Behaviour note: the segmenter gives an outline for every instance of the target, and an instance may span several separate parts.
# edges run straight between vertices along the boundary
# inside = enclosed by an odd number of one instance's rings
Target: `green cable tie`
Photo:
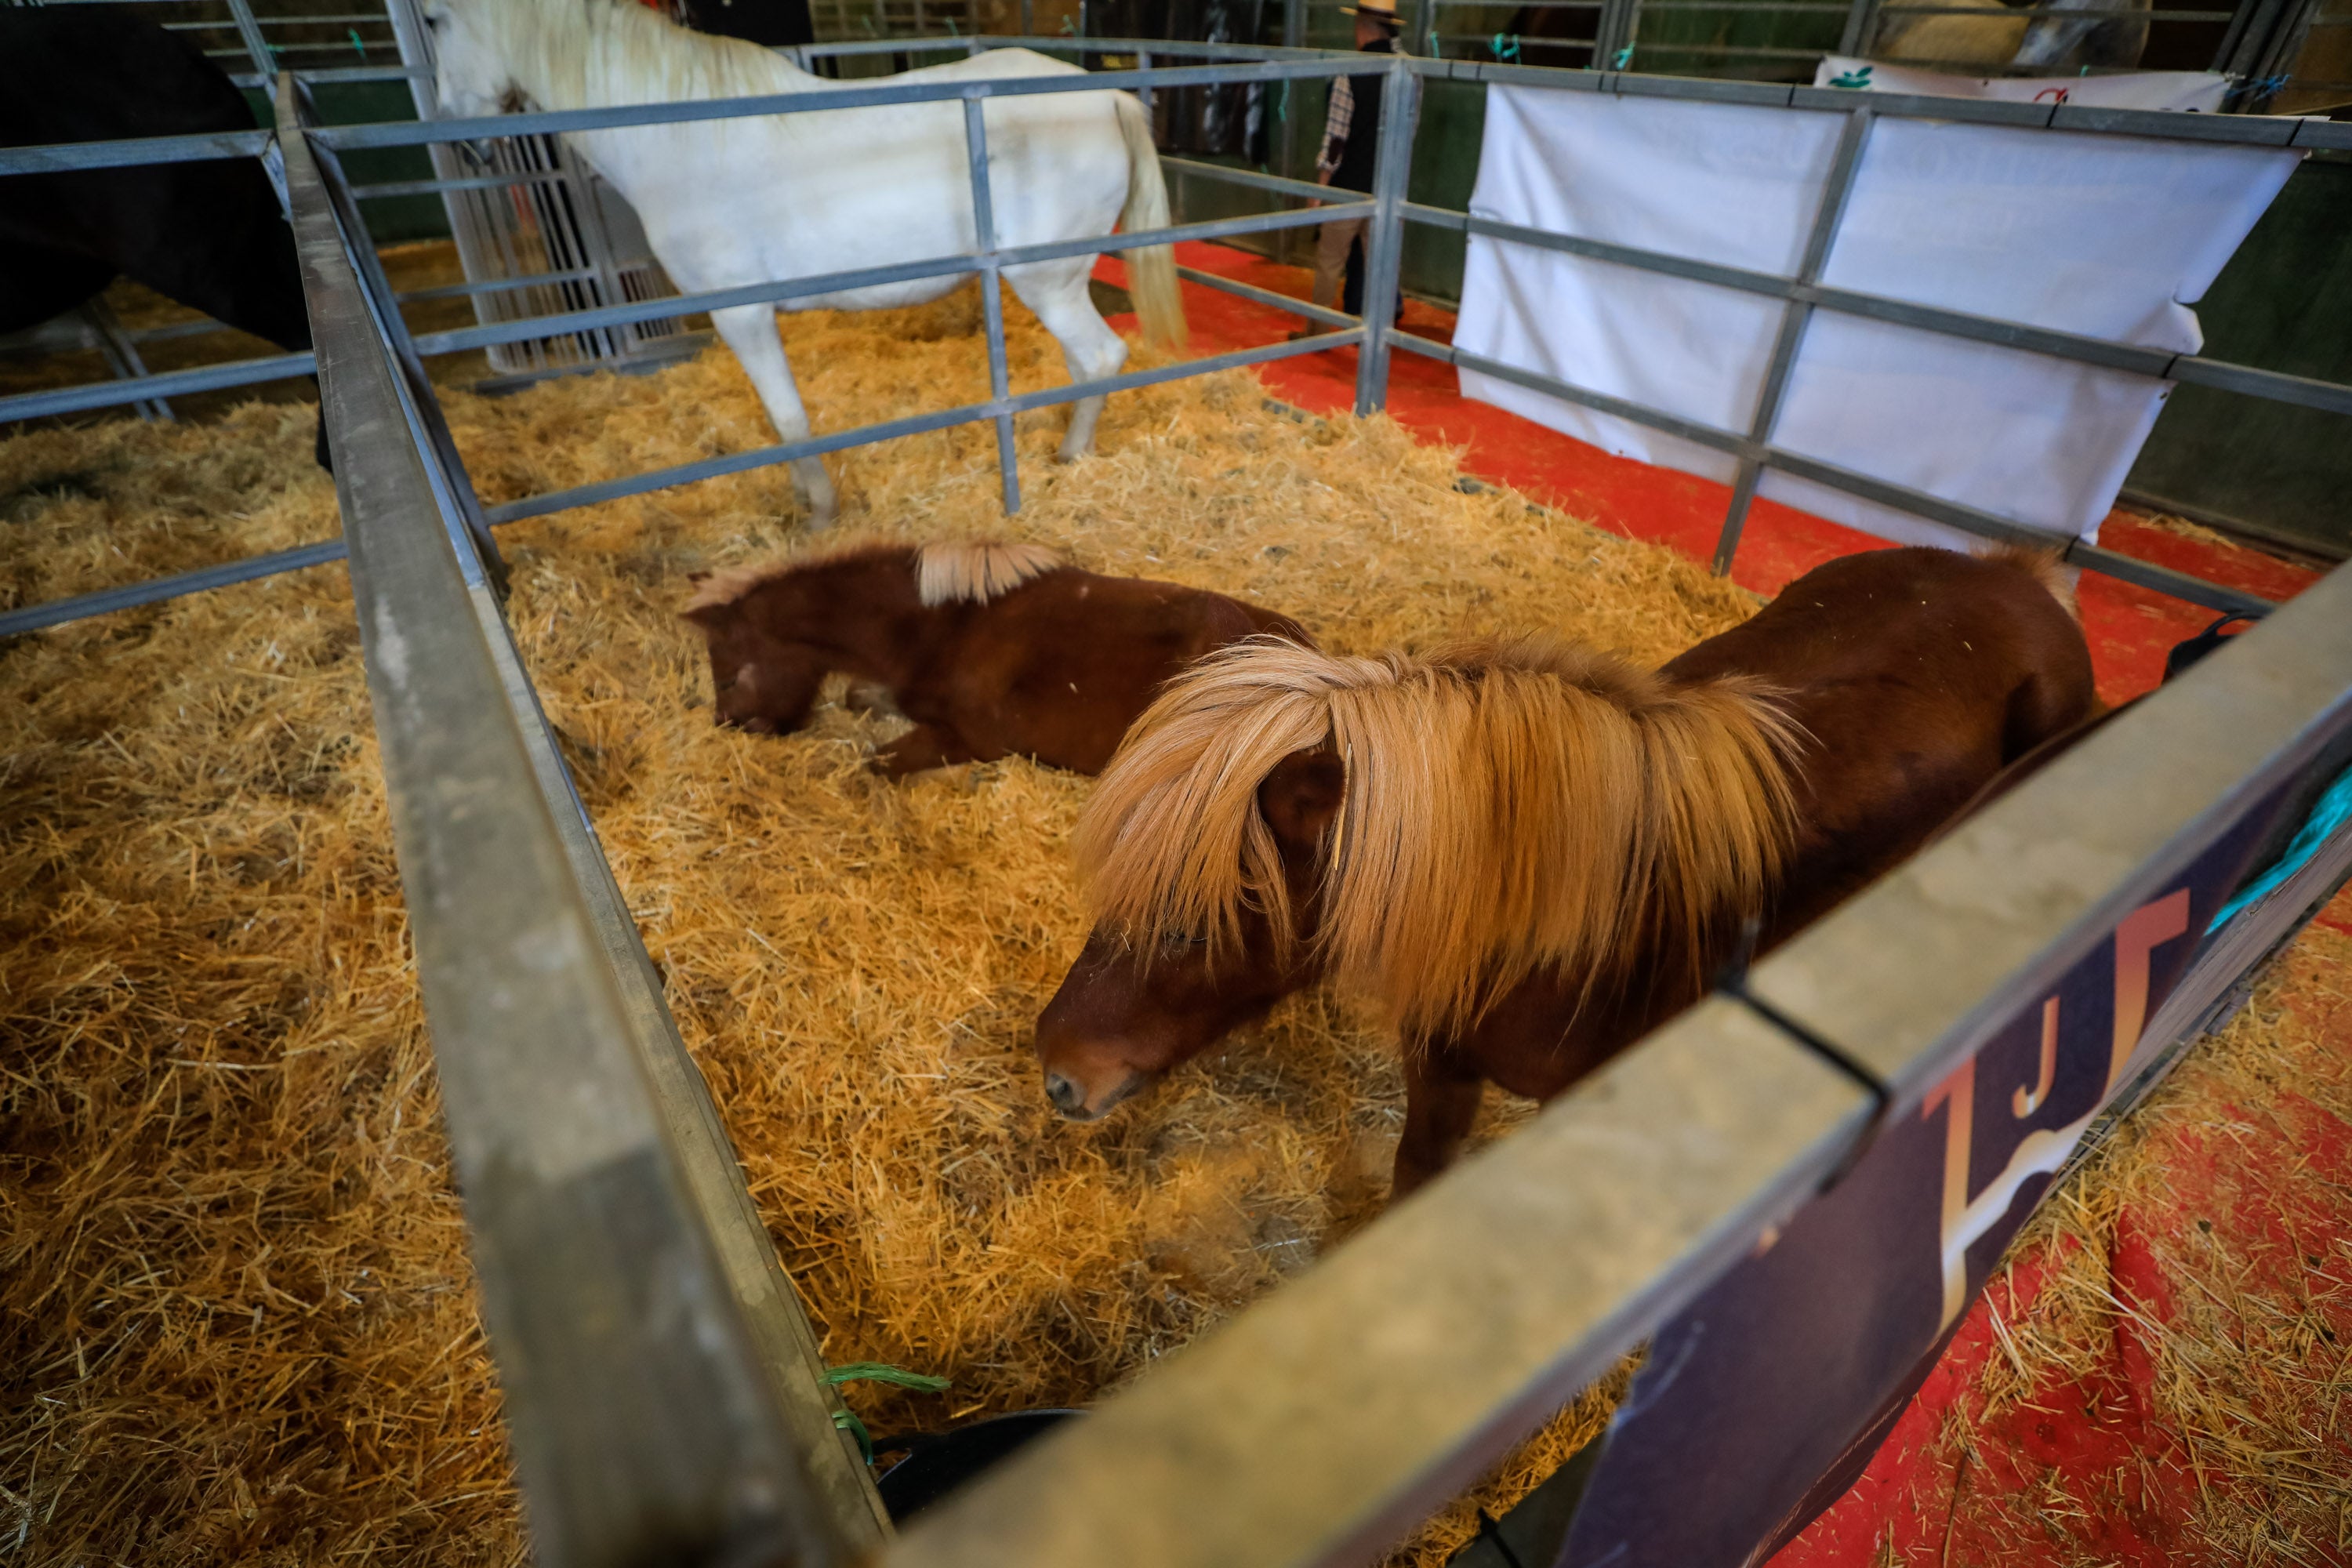
[[[842,1409],[834,1413],[834,1425],[837,1430],[848,1432],[855,1437],[865,1463],[870,1467],[875,1461],[875,1453],[870,1434],[859,1417],[849,1410]]]
[[[916,1373],[887,1363],[849,1363],[826,1369],[822,1379],[828,1385],[836,1387],[851,1382],[876,1382],[925,1393],[942,1393],[952,1385],[949,1378]],[[833,1413],[835,1428],[853,1435],[865,1462],[870,1467],[876,1460],[871,1436],[862,1420],[853,1412],[844,1407]]]
[[[824,1375],[825,1384],[835,1386],[853,1382],[877,1382],[925,1393],[942,1393],[952,1385],[949,1378],[917,1373],[886,1363],[857,1363],[829,1368]]]

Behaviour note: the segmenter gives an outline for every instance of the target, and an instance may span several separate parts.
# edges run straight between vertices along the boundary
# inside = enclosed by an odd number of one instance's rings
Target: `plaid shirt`
[[[1327,176],[1337,169],[1352,126],[1354,101],[1351,79],[1340,76],[1335,79],[1329,95],[1326,126],[1317,161],[1318,171]]]

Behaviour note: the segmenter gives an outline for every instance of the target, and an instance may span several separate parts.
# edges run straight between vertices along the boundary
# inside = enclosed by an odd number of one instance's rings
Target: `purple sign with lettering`
[[[2002,1254],[2097,1114],[2167,1041],[2142,1038],[2147,1022],[2179,978],[2283,803],[2274,794],[2154,896],[2138,905],[2046,994],[2036,997],[1923,1098],[1895,1109],[1853,1167],[1660,1331],[1590,1475],[1560,1561],[1576,1568],[1729,1568],[1763,1562],[1853,1484],[1916,1391]]]

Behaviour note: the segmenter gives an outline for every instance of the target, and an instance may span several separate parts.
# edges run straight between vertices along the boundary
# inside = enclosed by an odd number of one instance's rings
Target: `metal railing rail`
[[[278,354],[0,397],[0,425],[312,375],[316,361],[309,352]],[[272,131],[248,130],[0,149],[0,182],[12,175],[262,157],[276,142]],[[257,563],[278,560],[281,571],[318,563],[298,552],[282,551],[268,556],[0,615],[0,637],[267,574]],[[224,324],[209,320],[127,334],[136,342],[226,330]],[[345,71],[298,69],[294,74],[305,83],[353,79]],[[234,0],[233,11],[247,23],[254,21],[243,0]],[[191,25],[226,29],[242,25],[234,20]],[[127,0],[55,0],[64,4],[110,4]],[[239,85],[267,86],[255,75]],[[260,23],[312,18],[258,18]]]
[[[431,405],[429,385],[332,153],[368,134],[299,128],[291,79],[280,80],[280,122],[394,826],[495,1359],[539,1556],[556,1567],[662,1558],[838,1563],[880,1549],[888,1564],[1231,1568],[1360,1562],[1402,1532],[1706,1286],[1845,1164],[1874,1122],[1874,1096],[1778,1022],[1837,1044],[1900,1109],[2231,824],[2232,812],[2306,763],[2352,702],[2352,568],[2344,568],[1755,969],[1746,1001],[1707,1001],[1542,1111],[1525,1130],[1393,1209],[1313,1269],[888,1543],[868,1482],[835,1429],[814,1341],[789,1289],[499,613],[486,522]],[[1414,84],[1437,68],[1400,60],[1371,200],[1379,224],[1365,318],[1341,335],[1244,352],[1266,359],[1358,342],[1367,366],[1390,348],[1444,349],[1387,327],[1403,223]],[[1003,321],[992,313],[989,401],[793,445],[862,445],[892,429],[985,420],[1117,386],[1202,373],[1233,356],[1013,397],[1002,374]],[[1801,473],[1760,422],[1749,435],[1706,431],[1720,448]],[[963,98],[973,161],[985,159],[980,101],[1008,84]],[[967,272],[1008,265],[983,222]],[[1814,286],[1783,279],[1791,307],[1839,308]],[[1885,952],[1936,955],[1934,964],[1882,965]],[[1120,77],[1222,80],[1197,68]],[[1377,407],[1383,378],[1366,373],[1358,398]]]
[[[2352,408],[2352,387],[1824,287],[1809,275],[1785,278],[1528,229],[1406,201],[1412,95],[1421,79],[1538,84],[1549,88],[1847,112],[1862,126],[1882,117],[1951,120],[2084,132],[2284,147],[2352,145],[2352,125],[2231,116],[2193,116],[1857,93],[1790,86],[1402,58],[1387,62],[1399,104],[1369,202],[1276,211],[1099,240],[982,249],[968,255],[545,316],[415,337],[394,325],[402,353],[420,357],[755,302],[777,302],[866,283],[997,270],[1032,259],[1301,226],[1362,211],[1371,217],[1367,285],[1381,301],[1366,322],[1292,302],[1278,308],[1345,331],[1343,336],[1230,353],[1190,363],[1192,374],[1360,342],[1358,410],[1382,406],[1391,349],[1434,357],[1695,439],[1740,460],[1716,564],[1727,569],[1758,474],[1769,468],[1796,474],[1988,538],[2038,540],[2065,549],[2077,563],[2216,607],[2260,612],[2263,600],[1770,447],[1770,420],[1811,310],[1825,309],[2163,378],[2197,381],[2242,393],[2342,412]],[[1748,433],[1709,430],[1666,414],[1485,361],[1389,326],[1403,221],[1559,250],[1785,300],[1789,319]],[[1131,50],[1140,69],[969,83],[882,83],[748,99],[314,130],[322,152],[460,142],[491,134],[527,134],[952,100],[967,104],[970,149],[984,151],[985,128],[971,107],[995,96],[1327,78],[1362,65],[1360,56],[1140,39],[981,37],[803,47],[802,58],[870,53],[934,41],[947,53],[1011,44],[1069,55]],[[1169,378],[1163,370],[1013,398],[999,391],[982,402],[512,502],[484,515],[495,523],[972,421],[1004,424],[1015,412]],[[75,408],[211,384],[152,384],[143,379],[0,403],[0,414]],[[1192,160],[1170,160],[1176,172],[1292,198],[1327,198],[1325,187]],[[129,161],[122,143],[0,153],[0,171]],[[186,138],[155,150],[173,156],[233,155],[246,150],[245,139]],[[1006,383],[1002,321],[989,328],[992,388]],[[1000,455],[1007,508],[1019,504],[1017,468]],[[1153,51],[1165,56],[1244,63],[1152,67]],[[500,176],[414,184],[421,188],[506,183]],[[200,377],[257,374],[223,366]]]
[[[1040,1568],[1112,1562],[1129,1568],[1297,1568],[1367,1561],[1695,1296],[1815,1191],[1867,1135],[1872,1097],[1748,1002],[1705,1002],[1539,1112],[1528,1125],[1389,1212],[1295,1280],[915,1523],[883,1559],[889,1568]],[[2209,660],[1759,964],[1747,985],[1783,1019],[1861,1062],[1888,1097],[1887,1116],[1916,1115],[1923,1094],[2232,826],[2237,813],[2305,766],[2352,710],[2352,566],[2284,605],[2222,658]]]
[[[838,1428],[814,1341],[776,1260],[708,1094],[668,1017],[653,969],[604,862],[500,616],[475,534],[453,506],[408,380],[344,242],[348,231],[297,121],[294,84],[283,79],[278,104],[304,280],[318,337],[325,414],[340,454],[337,482],[387,793],[454,1157],[464,1192],[493,1358],[539,1560],[556,1565],[729,1561],[849,1564],[881,1544],[887,1530],[864,1467]]]
[[[1803,258],[1794,276],[1761,273],[1670,254],[1501,223],[1468,213],[1405,203],[1401,219],[1783,300],[1787,310],[1746,433],[1729,431],[1388,327],[1384,312],[1370,316],[1373,340],[1654,428],[1736,457],[1738,464],[1714,559],[1718,573],[1730,569],[1761,472],[1771,468],[1989,540],[2048,545],[2074,564],[2222,611],[2260,615],[2273,607],[2263,599],[2039,528],[1772,446],[1770,437],[1811,311],[1821,309],[2161,379],[2194,382],[2276,402],[2352,416],[2352,386],[1823,286],[1818,279],[1843,222],[1845,197],[1875,121],[1882,117],[1965,121],[2037,130],[2286,148],[2352,145],[2352,126],[2315,121],[2075,109],[2062,105],[1991,102],[1456,62],[1408,61],[1393,68],[1442,79],[1509,82],[1627,96],[1655,96],[1840,113],[1848,118]]]
[[[1177,67],[1063,77],[818,89],[751,99],[318,130],[311,140],[331,155],[362,148],[463,142],[491,134],[525,134],[931,101],[965,103],[968,161],[976,173],[986,168],[986,131],[981,107],[988,99],[1142,86],[1321,79],[1344,73],[1351,57],[1302,51],[1290,58],[1234,66]],[[1008,511],[1020,506],[1018,468],[1011,446],[1011,420],[1019,413],[1170,380],[1310,353],[1365,341],[1355,319],[1328,312],[1318,319],[1347,324],[1339,334],[1247,349],[1017,395],[1011,392],[1003,322],[993,289],[983,289],[992,395],[985,401],[520,500],[482,510],[487,525],[498,524],[967,423],[996,425],[1001,488]],[[485,346],[755,303],[775,303],[879,283],[971,274],[992,279],[1003,268],[1030,262],[1320,224],[1336,215],[1374,216],[1374,201],[1265,213],[1135,233],[1022,246],[999,246],[991,231],[985,177],[975,173],[974,209],[982,220],[980,247],[970,253],[459,329],[409,338],[404,324],[392,327],[396,350],[423,358]],[[1244,183],[1264,185],[1269,178],[1238,171]],[[975,40],[950,40],[953,47],[980,47]]]
[[[1367,286],[1377,303],[1363,321],[1187,269],[1192,279],[1342,330],[1336,335],[1220,354],[1167,368],[1011,397],[1001,318],[991,311],[989,400],[482,508],[467,489],[464,503],[479,528],[971,422],[1005,424],[1015,413],[1170,379],[1360,343],[1357,411],[1385,405],[1388,355],[1395,349],[1441,360],[1673,433],[1736,457],[1739,466],[1715,564],[1728,569],[1759,474],[1776,468],[1986,538],[2050,543],[2077,564],[2219,609],[2261,614],[2267,601],[1939,498],[1923,494],[1771,446],[1773,411],[1811,310],[1823,309],[2090,363],[2340,412],[2352,411],[2352,387],[1954,311],[1663,253],[1519,227],[1405,199],[1418,82],[1428,78],[1843,112],[1863,126],[1881,118],[1914,118],[2271,147],[2352,147],[2352,125],[1859,93],[1781,85],[1398,57],[1385,63],[1399,112],[1388,116],[1373,189],[1362,201],[1283,209],[1131,235],[1029,247],[984,247],[973,253],[411,336],[394,302],[383,305],[397,353],[411,360],[757,302],[780,302],[876,282],[992,272],[1027,260],[1299,227],[1357,213],[1369,216]],[[1404,222],[1539,247],[1784,300],[1790,317],[1748,432],[1724,431],[1471,354],[1391,326]],[[1139,68],[1058,77],[819,88],[755,98],[310,130],[340,201],[383,192],[342,182],[338,156],[345,151],[465,142],[489,135],[533,134],[952,100],[967,104],[969,153],[985,154],[985,128],[972,107],[996,96],[1320,79],[1360,71],[1363,57],[1329,51],[1134,39],[979,37],[803,46],[801,57],[872,53],[934,41],[949,53],[1012,44],[1059,54],[1134,53]],[[0,417],[27,417],[262,378],[268,373],[248,363],[0,400]],[[242,135],[0,151],[0,172],[104,165],[146,158],[247,155],[254,138]],[[1295,200],[1328,201],[1328,187],[1194,160],[1167,159],[1171,171]],[[0,614],[0,635],[58,622],[67,605],[125,603],[119,592]],[[400,189],[520,183],[544,176],[526,172],[462,180],[404,183]],[[1019,507],[1018,468],[999,451],[1007,510]],[[1242,63],[1151,66],[1150,55]],[[170,595],[170,579],[131,603]]]

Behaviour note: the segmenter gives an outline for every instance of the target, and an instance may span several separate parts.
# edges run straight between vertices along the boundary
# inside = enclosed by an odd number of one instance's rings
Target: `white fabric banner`
[[[1813,86],[1905,94],[2015,101],[2063,103],[2091,107],[2218,113],[2231,86],[2228,77],[2210,72],[2167,71],[2053,78],[1982,78],[1944,73],[1841,56],[1828,56],[1818,68]]]
[[[2200,298],[2295,166],[2299,153],[1910,120],[1887,120],[1874,128],[1822,280],[1832,285],[2000,319],[2187,353],[2202,343],[2190,302]],[[1811,315],[1771,439],[1780,447],[2045,529],[2093,540],[2172,384],[1822,310]],[[1784,275],[1797,270],[1844,115],[1497,85],[1488,90],[1484,150],[1471,211],[1504,222]],[[1785,307],[1778,300],[1473,236],[1454,342],[1478,354],[1745,436]],[[1462,391],[1612,452],[1727,482],[1737,465],[1727,454],[1465,370]],[[1964,544],[1957,531],[1768,469],[1759,494],[1895,541]]]

